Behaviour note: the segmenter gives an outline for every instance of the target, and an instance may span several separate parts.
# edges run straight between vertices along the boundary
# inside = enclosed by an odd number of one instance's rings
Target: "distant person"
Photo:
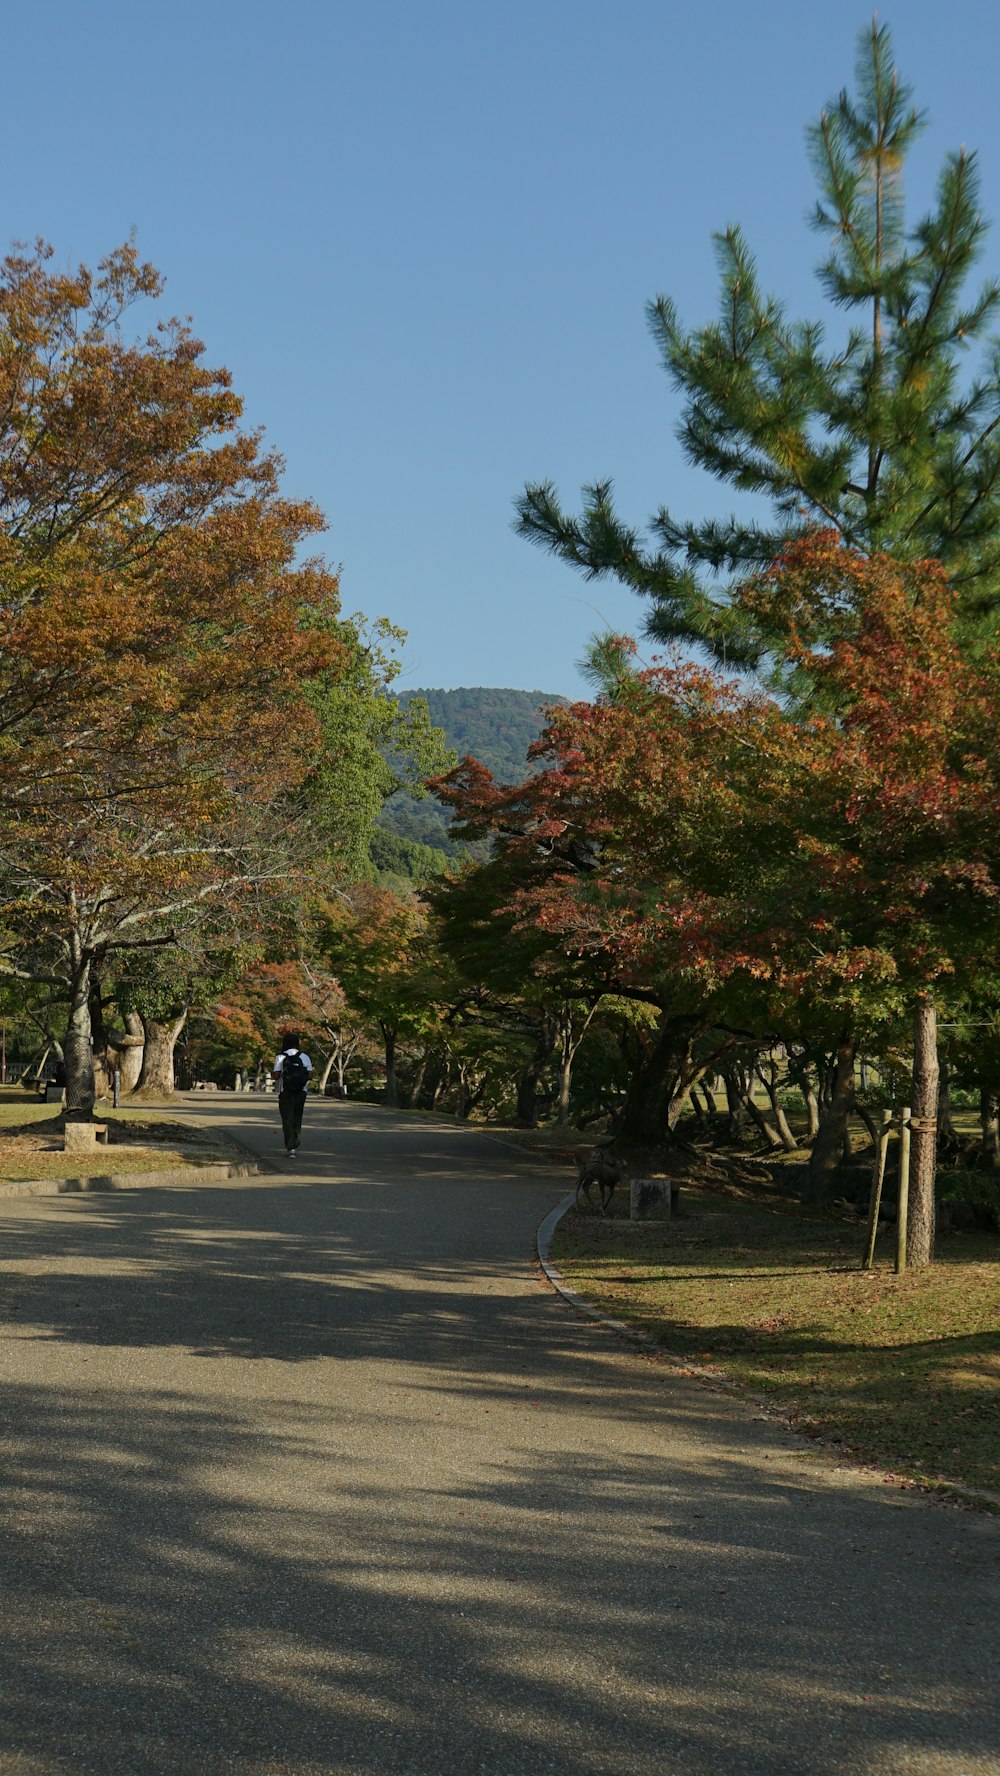
[[[307,1093],[309,1077],[313,1070],[312,1062],[300,1047],[299,1034],[287,1031],[282,1038],[281,1050],[275,1058],[273,1074],[277,1082],[278,1101],[287,1155],[293,1157],[299,1146],[303,1113]]]

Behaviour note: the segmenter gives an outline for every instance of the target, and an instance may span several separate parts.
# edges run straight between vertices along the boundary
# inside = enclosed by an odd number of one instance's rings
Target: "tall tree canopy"
[[[635,1081],[632,1123],[652,1140],[705,1057],[700,1041],[714,1031],[843,1050],[850,1071],[858,1041],[877,1041],[908,1017],[918,996],[930,990],[957,1010],[994,992],[1000,935],[1000,756],[996,743],[997,657],[991,649],[973,661],[962,652],[956,598],[941,567],[862,555],[828,532],[796,541],[777,562],[733,591],[738,615],[766,606],[780,643],[784,674],[804,687],[798,702],[756,694],[715,670],[691,663],[658,666],[619,677],[614,695],[554,712],[535,753],[550,767],[517,786],[496,785],[484,768],[467,759],[439,788],[472,836],[496,834],[501,919],[532,952],[531,969],[594,970],[608,992],[657,1005],[662,1043],[647,1081]],[[848,1093],[814,1152],[812,1195],[828,1195],[850,1104]]]
[[[0,884],[6,968],[52,981],[71,1003],[66,1051],[69,1102],[86,1112],[93,1101],[89,992],[93,969],[114,954],[171,941],[174,921],[189,921],[199,906],[218,907],[287,867],[280,803],[307,773],[320,740],[320,720],[305,694],[307,683],[342,671],[349,649],[336,627],[338,584],[321,560],[301,558],[302,545],[325,523],[314,505],[282,497],[279,459],[239,425],[240,407],[226,373],[204,367],[201,347],[184,325],[167,321],[143,339],[130,322],[132,305],[161,293],[159,276],[127,247],[109,256],[96,275],[51,273],[46,251],[8,258],[0,269]]]
[[[1000,353],[987,336],[1000,304],[1000,285],[992,279],[970,294],[968,282],[988,226],[980,213],[976,159],[963,149],[947,156],[931,209],[913,226],[906,225],[904,163],[923,122],[894,66],[889,32],[874,22],[859,41],[856,97],[843,92],[809,131],[809,149],[820,187],[813,223],[829,245],[818,274],[823,294],[850,318],[847,333],[832,341],[821,321],[793,321],[779,300],[764,293],[749,246],[737,226],[716,237],[721,279],[719,319],[688,333],[668,297],[650,303],[647,316],[668,374],[685,401],[679,435],[687,459],[742,492],[763,497],[770,509],[767,519],[688,522],[664,507],[655,515],[648,540],[618,517],[609,481],[587,487],[580,516],[567,515],[552,483],[530,484],[517,504],[520,532],[592,577],[610,573],[650,601],[648,631],[656,638],[701,641],[726,660],[759,663],[771,638],[766,608],[736,609],[727,594],[725,575],[741,577],[782,554],[792,537],[812,527],[834,528],[853,550],[944,562],[974,635],[1000,600]],[[970,347],[983,346],[978,370],[968,370]]]

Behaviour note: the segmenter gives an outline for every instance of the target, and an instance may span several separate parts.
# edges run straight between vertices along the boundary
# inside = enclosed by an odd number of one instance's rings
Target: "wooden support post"
[[[866,1250],[862,1268],[870,1271],[873,1267],[879,1213],[886,1165],[888,1147],[893,1121],[893,1110],[884,1110],[882,1120],[882,1125],[876,1145],[874,1168],[869,1207]]]
[[[910,1125],[911,1111],[909,1107],[904,1107],[901,1112],[899,1167],[899,1185],[897,1219],[897,1247],[895,1269],[897,1274],[902,1274],[906,1268],[907,1229],[909,1200],[910,1140]]]

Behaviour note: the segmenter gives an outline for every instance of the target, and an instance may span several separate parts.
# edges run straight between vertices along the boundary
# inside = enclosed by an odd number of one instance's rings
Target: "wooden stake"
[[[862,1266],[866,1270],[871,1270],[873,1266],[879,1214],[886,1164],[889,1140],[893,1122],[893,1110],[884,1110],[882,1118],[882,1125],[877,1144],[869,1207],[866,1251]]]
[[[906,1271],[907,1230],[909,1197],[910,1142],[910,1125],[911,1111],[909,1107],[904,1107],[901,1112],[899,1167],[899,1186],[897,1220],[897,1248],[895,1270],[898,1275]]]

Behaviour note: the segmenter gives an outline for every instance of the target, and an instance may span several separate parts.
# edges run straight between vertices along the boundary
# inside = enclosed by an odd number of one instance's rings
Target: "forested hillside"
[[[517,782],[524,774],[528,749],[544,725],[544,710],[553,705],[565,705],[566,699],[554,693],[487,687],[465,687],[452,690],[420,689],[401,693],[399,699],[404,704],[417,697],[425,699],[431,724],[443,730],[448,744],[460,758],[470,754],[482,762],[500,782]],[[390,799],[380,817],[380,824],[396,838],[452,856],[458,848],[448,835],[448,815],[432,796],[419,800],[402,791]],[[414,870],[398,873],[427,874],[427,857],[413,857]],[[373,859],[380,868],[386,867],[381,850]],[[398,851],[399,864],[404,860],[404,850]]]
[[[426,699],[431,724],[444,730],[448,744],[462,757],[469,754],[481,761],[502,782],[517,782],[523,774],[528,749],[540,732],[546,707],[565,704],[566,699],[553,693],[484,687],[445,690],[426,689],[400,693],[399,700],[404,703],[417,696]]]

